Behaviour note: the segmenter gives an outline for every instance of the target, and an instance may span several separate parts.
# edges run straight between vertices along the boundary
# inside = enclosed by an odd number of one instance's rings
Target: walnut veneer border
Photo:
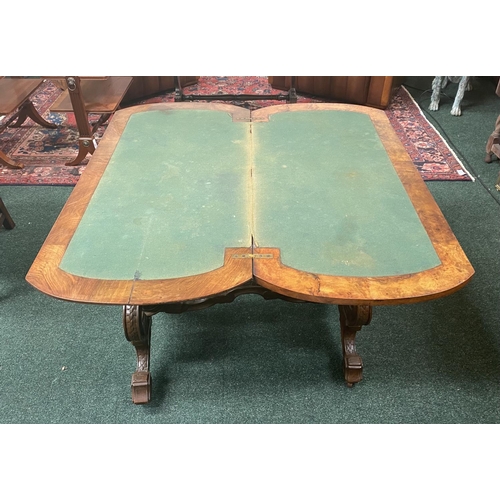
[[[100,144],[53,227],[26,277],[31,284],[46,294],[65,300],[91,303],[125,305],[150,305],[189,301],[215,296],[253,280],[263,287],[289,297],[314,302],[348,305],[387,305],[422,301],[450,294],[465,285],[475,273],[473,269],[440,210],[391,126],[383,111],[362,106],[341,104],[297,104],[272,106],[253,111],[231,105],[195,103],[162,103],[137,106],[118,111],[110,123]],[[219,269],[197,276],[159,280],[100,280],[74,276],[61,270],[59,265],[74,232],[110,159],[131,114],[155,109],[208,109],[224,111],[232,115],[233,121],[267,121],[273,113],[320,110],[345,110],[369,115],[422,223],[426,230],[442,263],[435,268],[408,275],[370,278],[321,275],[300,271],[284,266],[279,260],[279,249],[257,248],[244,248],[226,249],[224,265]],[[233,253],[273,253],[273,259],[233,259]]]

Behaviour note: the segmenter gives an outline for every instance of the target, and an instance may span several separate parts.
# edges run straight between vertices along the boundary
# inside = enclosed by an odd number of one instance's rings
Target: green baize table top
[[[105,171],[61,261],[60,268],[73,275],[106,280],[163,279],[197,275],[218,268],[223,264],[225,247],[279,247],[282,264],[299,270],[329,275],[373,277],[402,275],[422,271],[439,265],[440,261],[370,119],[366,114],[342,110],[304,111],[272,114],[266,122],[234,122],[228,112],[202,109],[140,111],[131,115]]]

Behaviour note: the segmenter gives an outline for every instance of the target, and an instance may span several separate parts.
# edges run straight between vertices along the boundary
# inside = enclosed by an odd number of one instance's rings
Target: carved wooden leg
[[[344,377],[349,388],[362,379],[362,371],[363,367],[362,360],[356,351],[355,338],[357,332],[365,325],[369,325],[372,314],[372,306],[351,306],[339,305],[341,332],[341,337],[343,353],[343,359]]]
[[[140,404],[149,403],[151,396],[151,385],[152,381],[149,369],[150,359],[151,317],[145,314],[141,306],[127,306],[123,307],[123,323],[126,339],[135,346],[137,357],[137,365],[136,370],[132,376],[132,381],[131,385],[132,393],[132,399],[135,404]]]

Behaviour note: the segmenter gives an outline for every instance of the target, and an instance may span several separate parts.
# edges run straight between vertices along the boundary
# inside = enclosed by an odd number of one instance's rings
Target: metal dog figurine
[[[450,113],[455,116],[459,116],[462,114],[460,105],[466,90],[471,90],[470,79],[472,77],[462,76],[457,77],[455,76],[444,76],[446,77],[436,76],[432,83],[432,89],[431,102],[428,108],[432,111],[436,111],[439,109],[439,105],[441,90],[445,88],[448,82],[457,83],[459,84],[456,96]]]

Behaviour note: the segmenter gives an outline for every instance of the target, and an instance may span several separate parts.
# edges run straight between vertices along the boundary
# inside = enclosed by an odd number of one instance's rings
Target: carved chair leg
[[[343,361],[344,377],[349,388],[362,379],[362,375],[363,365],[362,360],[356,350],[355,339],[356,334],[362,327],[370,323],[372,315],[372,306],[351,306],[339,305],[341,332],[341,338],[343,353]]]
[[[145,314],[142,306],[127,306],[123,307],[123,323],[126,339],[132,343],[136,350],[137,360],[137,365],[136,370],[133,374],[131,383],[132,399],[135,404],[144,404],[149,402],[151,398],[151,389],[152,381],[150,373],[150,349],[151,327],[151,317]]]

